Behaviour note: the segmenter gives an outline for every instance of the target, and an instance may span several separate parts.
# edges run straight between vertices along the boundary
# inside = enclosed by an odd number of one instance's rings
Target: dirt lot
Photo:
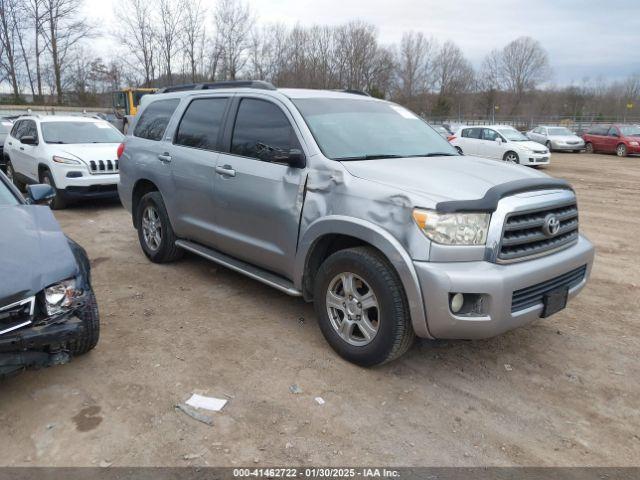
[[[340,360],[326,345],[317,327],[312,306],[191,255],[177,264],[162,266],[150,264],[142,254],[128,214],[116,203],[76,207],[56,214],[66,232],[88,249],[94,268],[94,283],[102,316],[102,339],[95,351],[64,366],[21,374],[0,383],[0,465],[99,465],[331,465],[597,465],[628,466],[640,464],[640,363],[640,158],[620,159],[613,156],[555,153],[548,173],[571,180],[579,194],[582,230],[597,245],[597,258],[590,284],[568,309],[551,318],[485,342],[419,342],[406,357],[382,368],[364,370]],[[231,399],[212,427],[197,422],[172,408],[195,391]],[[303,392],[295,395],[288,390],[295,383]],[[313,401],[318,395],[327,402],[321,406]]]

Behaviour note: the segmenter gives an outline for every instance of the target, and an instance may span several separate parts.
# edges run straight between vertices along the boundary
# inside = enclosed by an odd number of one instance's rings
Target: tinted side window
[[[613,127],[611,127],[608,132],[608,135],[611,136],[618,136],[618,132],[617,128]]]
[[[19,138],[19,131],[23,122],[24,121],[16,121],[11,130],[10,135],[15,138]]]
[[[300,149],[295,133],[283,111],[273,103],[266,101],[246,98],[241,101],[235,123],[232,140],[231,153],[267,161],[278,161],[280,156],[288,154],[291,149]]]
[[[187,108],[180,122],[174,143],[185,146],[209,150],[218,150],[218,137],[223,120],[223,116],[227,102],[227,98],[209,98],[205,99],[197,99],[191,102]]]
[[[483,129],[483,138],[484,140],[495,141],[495,139],[499,136],[497,132],[491,129]]]
[[[134,136],[158,141],[161,140],[165,130],[170,120],[172,115],[179,103],[179,99],[171,99],[167,100],[161,100],[154,102],[147,106],[138,121],[134,130]]]
[[[26,120],[25,119],[23,128],[21,128],[21,137],[26,136],[33,136],[36,140],[37,141],[38,140],[38,136],[36,124],[33,120]]]

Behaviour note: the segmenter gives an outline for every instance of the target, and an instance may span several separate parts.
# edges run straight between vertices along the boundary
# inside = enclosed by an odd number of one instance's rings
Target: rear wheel
[[[587,142],[585,145],[585,152],[591,154],[595,152],[594,147],[592,143],[591,142]]]
[[[152,262],[159,263],[167,263],[183,257],[184,251],[175,245],[177,238],[172,228],[161,193],[154,191],[143,196],[138,205],[136,217],[137,221],[136,227],[138,231],[139,241],[145,254]]]
[[[68,202],[64,197],[64,193],[57,189],[55,182],[51,173],[49,170],[44,170],[41,175],[41,182],[45,184],[49,185],[54,189],[55,193],[55,197],[51,201],[49,205],[51,209],[56,210],[63,209],[68,206]]]
[[[383,255],[370,247],[357,247],[336,252],[326,259],[316,275],[314,289],[314,301],[320,328],[326,340],[339,355],[349,361],[362,366],[373,366],[394,360],[406,352],[412,344],[415,336],[411,324],[407,299],[401,282],[396,272]]]
[[[459,154],[462,155],[463,155],[463,150],[458,146],[455,147]]]
[[[518,154],[512,151],[509,151],[504,154],[503,160],[506,162],[510,163],[519,164],[519,158]]]
[[[616,149],[616,153],[618,157],[626,157],[627,155],[627,148],[625,144],[619,144]]]

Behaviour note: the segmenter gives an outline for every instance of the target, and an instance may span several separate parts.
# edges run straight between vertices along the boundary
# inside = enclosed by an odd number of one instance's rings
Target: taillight
[[[118,146],[117,151],[117,158],[120,159],[120,158],[123,154],[124,153],[125,145],[126,144],[122,143]]]
[[[456,139],[456,136],[454,135],[449,135],[447,138],[448,141],[450,142]]]

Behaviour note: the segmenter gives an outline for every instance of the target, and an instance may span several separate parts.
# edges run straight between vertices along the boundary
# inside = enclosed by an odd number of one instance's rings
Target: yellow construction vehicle
[[[147,94],[153,93],[158,90],[155,88],[140,88],[128,87],[112,92],[114,114],[117,122],[117,126],[122,132],[126,134],[131,121],[137,112],[138,106],[142,97]]]

